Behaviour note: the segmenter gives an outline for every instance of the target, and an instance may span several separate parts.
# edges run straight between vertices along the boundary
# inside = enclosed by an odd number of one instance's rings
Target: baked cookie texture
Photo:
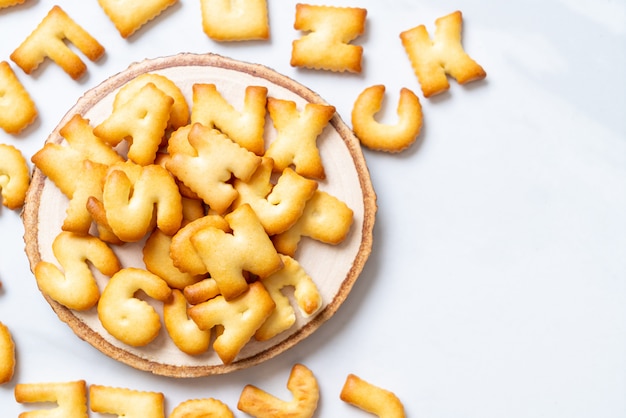
[[[4,144],[0,144],[0,193],[2,197],[2,204],[9,209],[17,209],[23,207],[30,182],[30,170],[27,162],[21,151],[12,145]]]
[[[45,58],[49,58],[62,68],[73,79],[78,79],[86,72],[87,68],[85,64],[79,57],[64,41],[74,44],[90,61],[96,61],[103,56],[105,50],[103,46],[81,26],[76,23],[61,7],[54,5],[33,32],[11,53],[10,57],[25,73],[29,74],[33,72]]]
[[[9,328],[0,321],[0,384],[4,384],[10,382],[13,378],[16,362],[16,354],[15,345]]]
[[[393,392],[375,385],[365,380],[354,374],[349,374],[346,379],[340,394],[340,399],[361,409],[382,418],[404,418],[405,414],[404,407],[399,398]]]
[[[354,103],[352,114],[352,123],[354,132],[363,145],[374,150],[383,151],[394,153],[402,151],[415,142],[421,131],[423,120],[422,108],[418,96],[407,88],[401,88],[397,110],[397,122],[393,124],[387,124],[378,122],[375,117],[382,107],[385,90],[385,85],[374,85],[363,90]]]
[[[448,73],[460,84],[465,84],[472,81],[484,79],[486,75],[485,70],[465,52],[461,41],[462,21],[462,11],[456,11],[448,15],[438,18],[435,22],[436,29],[432,40],[424,25],[420,25],[400,33],[401,40],[411,64],[421,86],[422,92],[427,98],[443,92],[449,90]]]
[[[314,374],[305,366],[301,364],[295,364],[292,369],[287,382],[287,387],[293,396],[291,400],[283,400],[253,385],[246,385],[243,390],[240,396],[237,407],[240,410],[252,416],[259,418],[264,418],[296,416],[306,418],[312,417],[317,409],[318,403],[320,396],[318,383]]]
[[[28,126],[34,122],[38,115],[37,107],[31,97],[22,84],[8,62],[0,61],[0,89],[3,93],[0,97],[0,128],[10,134],[18,134]]]
[[[355,45],[349,43],[364,33],[367,12],[365,8],[348,7],[322,6],[298,3],[296,7],[296,12],[294,28],[307,33],[292,43],[291,65],[295,67],[302,67],[339,72],[361,73],[362,69],[363,46]]]
[[[141,2],[130,0],[98,0],[99,4],[105,13],[113,23],[122,38],[128,38],[148,22],[154,19],[158,16],[166,9],[175,4],[179,0],[142,0]]]
[[[270,38],[270,30],[268,13],[266,0],[241,0],[234,2],[231,0],[200,0],[203,30],[207,36],[216,41],[225,42],[260,40],[266,40]]]

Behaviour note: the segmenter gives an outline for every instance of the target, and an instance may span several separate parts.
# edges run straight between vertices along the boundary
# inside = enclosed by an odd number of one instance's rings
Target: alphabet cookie
[[[55,403],[56,407],[27,412],[21,415],[25,417],[38,417],[51,416],[68,417],[87,418],[87,389],[85,380],[76,380],[78,381],[38,383],[18,383],[15,387],[14,394],[16,402],[23,403]]]
[[[122,38],[128,38],[149,21],[155,18],[159,15],[166,9],[176,3],[179,0],[145,0],[138,2],[131,0],[98,0],[98,2],[106,14],[110,19],[118,31]]]
[[[2,198],[2,204],[10,209],[16,209],[23,206],[28,188],[30,183],[30,174],[27,162],[20,150],[11,145],[5,144],[0,144],[0,191]]]
[[[265,40],[269,38],[269,21],[266,0],[242,0],[235,2],[228,0],[200,0],[202,19],[202,27],[207,36],[217,41],[234,41]]]
[[[363,145],[374,150],[393,152],[398,152],[407,148],[416,140],[421,130],[423,118],[421,105],[417,96],[410,90],[406,88],[401,89],[397,112],[398,118],[397,123],[392,125],[378,122],[375,118],[376,113],[381,109],[385,90],[384,85],[377,85],[366,88],[356,99],[352,112],[352,120],[353,130]]]
[[[241,394],[237,405],[238,409],[256,418],[270,418],[278,416],[296,416],[305,418],[313,416],[316,410],[319,399],[319,389],[317,380],[311,371],[305,366],[301,364],[295,364],[292,369],[287,383],[287,387],[294,397],[289,401],[285,401],[274,396],[252,385],[246,385]]]
[[[69,75],[74,79],[78,79],[86,72],[87,68],[83,61],[72,50],[64,41],[67,40],[77,47],[90,61],[96,61],[104,54],[105,50],[103,46],[84,29],[79,25],[58,6],[54,6],[37,27],[13,52],[10,57],[25,73],[29,74],[36,69],[45,58],[49,58],[57,64]]]
[[[367,10],[362,8],[346,7],[321,6],[305,4],[297,4],[294,28],[308,33],[292,43],[291,65],[297,67],[304,67],[342,72],[347,71],[360,74],[363,47],[349,44],[364,32]]]
[[[20,132],[29,125],[36,119],[38,112],[35,104],[31,97],[17,77],[15,73],[8,62],[2,60],[0,63],[0,93],[0,127],[6,132],[12,134],[16,134]]]
[[[340,395],[341,400],[351,404],[363,410],[382,418],[405,418],[404,406],[395,394],[387,390],[374,385],[351,373],[346,379]]]
[[[89,387],[89,392],[90,408],[92,412],[104,414],[109,414],[123,418],[163,418],[165,415],[164,395],[159,392],[140,391],[126,388],[114,387],[94,384]]]
[[[9,328],[0,321],[0,385],[8,382],[12,379],[14,372],[16,362],[15,345]]]
[[[419,82],[423,93],[427,98],[440,93],[449,89],[448,73],[461,84],[486,78],[486,71],[465,52],[461,42],[462,14],[459,10],[439,18],[435,21],[436,29],[432,40],[423,24],[400,33],[400,38]]]

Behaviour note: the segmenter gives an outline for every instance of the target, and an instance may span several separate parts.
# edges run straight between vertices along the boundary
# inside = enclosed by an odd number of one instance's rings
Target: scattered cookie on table
[[[352,112],[352,123],[355,134],[363,145],[374,150],[393,152],[399,152],[410,146],[418,137],[422,127],[423,118],[421,105],[417,96],[410,90],[406,88],[401,88],[397,112],[398,118],[396,124],[387,124],[378,122],[375,117],[376,113],[381,109],[385,91],[384,85],[375,85],[365,89],[356,99]]]
[[[9,7],[21,4],[22,4],[27,0],[0,0],[0,9]]]
[[[59,6],[54,6],[35,29],[9,57],[26,73],[29,74],[36,69],[45,58],[50,58],[75,80],[80,78],[87,70],[85,63],[72,50],[64,41],[70,42],[92,61],[96,61],[104,54],[105,50],[103,46],[84,29],[79,25]]]
[[[234,41],[267,40],[270,36],[270,31],[267,4],[267,0],[241,0],[234,2],[231,0],[200,0],[202,19],[202,27],[205,34],[214,40],[219,41]]]
[[[87,418],[87,389],[85,380],[76,380],[78,381],[35,383],[19,383],[15,386],[14,393],[15,398],[18,403],[30,403],[37,404],[54,403],[58,405],[54,408],[47,408],[24,413],[23,416],[28,417],[40,417],[47,416],[66,417]]]
[[[101,7],[117,29],[122,38],[128,38],[148,22],[160,15],[163,11],[177,2],[179,0],[143,0],[139,2],[132,0],[97,0]]]
[[[2,61],[0,64],[0,127],[6,132],[10,134],[18,134],[35,120],[38,114],[38,111],[34,102],[31,97],[22,84],[8,62]]]
[[[379,417],[390,418],[405,418],[404,406],[394,393],[374,385],[351,373],[346,379],[340,395],[340,399],[361,409]]]
[[[434,36],[432,40],[423,24],[400,33],[400,38],[419,82],[423,93],[427,98],[445,91],[449,89],[447,74],[451,75],[458,83],[463,84],[476,80],[484,79],[486,75],[485,70],[465,52],[461,42],[462,14],[459,10],[443,17],[438,18],[435,22],[436,27]]]
[[[291,65],[295,67],[302,67],[340,72],[360,73],[362,69],[362,62],[363,46],[349,44],[364,32],[367,13],[366,9],[354,7],[345,7],[323,6],[304,4],[297,4],[294,28],[308,33],[292,42]]]
[[[0,321],[0,384],[8,383],[13,378],[16,362],[15,345],[9,328]]]
[[[217,399],[209,398],[204,398],[202,399],[195,399],[184,401],[175,408],[169,416],[169,418],[234,418],[234,415],[227,405]]]
[[[89,392],[90,408],[92,412],[115,415],[126,418],[163,418],[165,415],[165,402],[164,395],[159,392],[141,391],[125,388],[107,386],[94,384],[89,387]]]
[[[320,395],[317,380],[313,373],[305,366],[301,364],[297,364],[293,366],[287,382],[287,387],[293,397],[291,400],[287,401],[280,399],[253,385],[246,385],[243,390],[240,396],[237,407],[240,410],[256,418],[267,418],[296,416],[303,418],[308,418],[313,416],[317,408]]]
[[[22,207],[25,201],[26,195],[30,182],[30,171],[26,159],[16,147],[6,144],[0,144],[0,191],[2,198],[2,204],[10,209],[16,209]]]

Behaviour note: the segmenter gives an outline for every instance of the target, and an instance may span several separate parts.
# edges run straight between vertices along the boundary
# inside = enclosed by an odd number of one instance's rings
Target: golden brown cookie
[[[164,418],[165,414],[165,398],[163,394],[159,392],[138,391],[130,389],[92,384],[89,388],[90,409],[94,412],[104,414],[109,414],[123,418]]]
[[[58,406],[52,409],[48,408],[26,412],[19,416],[23,418],[41,418],[53,416],[58,417],[66,417],[87,418],[87,389],[85,380],[80,380],[76,381],[39,383],[19,383],[15,386],[14,395],[17,402],[22,403],[32,403],[36,404],[49,403],[54,403]]]
[[[317,380],[311,371],[305,366],[301,364],[295,364],[292,369],[287,383],[287,387],[292,394],[293,399],[289,401],[285,401],[274,396],[252,385],[246,385],[241,394],[238,403],[238,409],[256,418],[291,417],[296,417],[308,418],[313,416],[317,408],[319,397],[319,389]]]
[[[349,374],[345,382],[340,395],[340,399],[370,413],[382,418],[405,418],[404,406],[395,394],[387,390],[374,385],[364,380],[353,374]]]
[[[366,88],[356,99],[352,112],[352,123],[354,132],[363,145],[374,150],[392,152],[399,152],[410,146],[418,137],[422,127],[423,118],[421,105],[417,96],[410,90],[406,88],[401,89],[397,111],[398,119],[396,124],[387,124],[378,122],[375,117],[381,108],[385,91],[384,85],[376,85]]]
[[[0,385],[9,382],[13,378],[16,361],[15,345],[9,328],[0,321]]]
[[[0,96],[0,127],[6,132],[12,134],[16,134],[20,132],[29,125],[36,119],[38,112],[35,104],[31,97],[17,77],[9,63],[5,61],[0,61],[0,90],[2,93]]]
[[[69,75],[74,79],[78,79],[86,72],[87,68],[83,61],[72,50],[65,42],[66,40],[71,43],[92,61],[98,60],[105,52],[104,47],[83,28],[79,25],[58,6],[54,6],[34,30],[9,57],[26,73],[29,74],[36,69],[45,58],[49,58],[57,64]]]
[[[2,199],[2,204],[10,209],[16,209],[22,207],[24,203],[30,182],[30,171],[26,160],[19,149],[11,145],[5,144],[0,144],[0,191]]]
[[[449,89],[448,74],[462,84],[477,80],[483,79],[487,76],[485,70],[465,52],[461,42],[462,14],[459,10],[448,15],[438,18],[435,22],[436,27],[434,36],[432,40],[423,24],[400,33],[400,38],[416,75],[421,86],[422,92],[427,98],[445,91]]]
[[[308,33],[292,43],[291,65],[297,67],[304,67],[341,72],[345,71],[360,73],[363,50],[362,46],[349,44],[364,32],[367,10],[363,8],[324,6],[305,4],[296,4],[295,29]]]
[[[131,0],[98,0],[98,2],[106,14],[113,23],[120,35],[124,38],[128,38],[145,24],[160,15],[163,11],[177,2],[179,0],[143,0],[139,2]]]
[[[202,27],[207,36],[217,41],[234,41],[265,40],[270,37],[270,33],[268,13],[266,0],[241,0],[234,2],[231,0],[200,0],[202,19]]]

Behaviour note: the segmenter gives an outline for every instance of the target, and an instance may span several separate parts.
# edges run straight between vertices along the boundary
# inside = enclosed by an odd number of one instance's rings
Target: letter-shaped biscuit
[[[191,242],[191,237],[198,231],[208,227],[212,227],[220,229],[226,232],[231,231],[227,221],[219,215],[210,214],[195,220],[187,224],[183,227],[172,237],[172,241],[170,245],[170,257],[172,258],[174,266],[183,272],[185,272],[196,275],[202,275],[208,273],[205,265]]]
[[[220,291],[216,281],[212,278],[208,277],[203,280],[197,283],[188,286],[183,289],[184,294],[186,299],[190,304],[195,305],[204,302],[213,298],[219,295]]]
[[[5,144],[0,144],[0,190],[2,198],[2,204],[10,209],[16,209],[23,206],[26,195],[30,182],[30,174],[26,159],[18,149],[11,145]]]
[[[243,105],[240,111],[222,97],[214,84],[194,84],[193,89],[193,100],[191,118],[191,123],[200,123],[206,127],[218,129],[239,145],[258,155],[262,155],[264,151],[264,129],[266,112],[267,88],[259,86],[250,86],[246,87]]]
[[[311,316],[321,308],[322,304],[322,299],[316,285],[312,279],[297,261],[289,256],[281,255],[284,266],[282,269],[262,280],[262,282],[276,304],[276,308],[272,314],[255,334],[255,338],[260,341],[264,341],[269,339],[288,329],[294,324],[296,319],[294,310],[290,302],[289,298],[282,293],[283,288],[289,286],[294,288],[294,298],[302,314],[306,317]]]
[[[164,302],[171,296],[171,290],[165,281],[157,276],[145,270],[134,268],[125,268],[113,275],[103,291],[97,306],[98,316],[104,328],[113,336],[124,343],[133,346],[144,346],[151,342],[158,334],[161,328],[160,315],[145,301],[134,296],[140,289],[152,298]]]
[[[240,351],[275,308],[275,304],[269,294],[260,282],[251,283],[245,292],[235,299],[228,301],[221,295],[200,304],[193,306],[189,309],[189,315],[198,325],[199,329],[210,330],[220,324],[223,328],[223,332],[217,336],[213,344],[213,348],[225,365],[233,362]]]
[[[66,140],[67,145],[51,143],[46,143],[43,148],[34,154],[31,160],[70,200],[76,187],[76,180],[83,175],[83,161],[87,159],[108,166],[124,160],[120,155],[101,139],[94,135],[88,120],[76,114],[61,128],[60,134]]]
[[[139,2],[132,0],[99,0],[97,1],[123,38],[128,38],[145,24],[159,15],[166,9],[177,2],[179,0],[143,0]]]
[[[295,364],[292,369],[287,384],[288,389],[292,394],[294,398],[290,401],[284,401],[252,385],[246,385],[241,394],[237,405],[238,409],[257,418],[294,417],[309,418],[313,416],[316,410],[319,399],[319,388],[317,380],[312,372],[305,366],[301,364]]]
[[[146,165],[154,163],[156,154],[164,136],[168,123],[174,99],[150,82],[143,86],[136,95],[114,108],[110,116],[94,128],[93,133],[115,147],[123,140],[129,140],[128,159],[140,165]]]
[[[120,270],[121,266],[114,252],[101,239],[88,235],[78,235],[68,232],[61,232],[55,239],[52,245],[53,252],[62,269],[49,262],[41,261],[35,266],[34,272],[37,283],[42,292],[54,300],[71,309],[78,310],[90,309],[98,302],[100,295],[99,289],[90,267],[92,265],[106,276],[111,276]]]
[[[178,86],[170,79],[162,75],[154,73],[146,73],[138,76],[127,83],[117,92],[113,104],[114,110],[135,97],[146,84],[151,83],[164,93],[173,99],[168,124],[168,129],[175,130],[188,124],[190,115],[189,106],[184,95]]]
[[[141,166],[128,162],[111,166],[104,185],[102,202],[106,215],[107,223],[115,234],[124,242],[135,242],[140,240],[151,231],[155,224],[165,234],[172,235],[178,231],[182,221],[182,200],[176,184],[173,178],[167,170],[158,165]]]
[[[226,404],[216,399],[210,398],[206,398],[204,399],[195,399],[184,401],[175,408],[169,416],[169,418],[234,418],[233,414]]]
[[[191,155],[176,148],[168,149],[172,157],[166,162],[166,167],[180,180],[200,197],[211,209],[220,214],[225,212],[238,195],[230,183],[232,177],[247,181],[252,175],[261,161],[260,157],[242,147],[215,129],[208,128],[196,123],[189,131],[188,140],[193,151]]]
[[[25,0],[0,0],[0,9],[17,5],[21,4],[25,2]]]
[[[20,132],[34,121],[38,113],[34,102],[11,68],[8,62],[2,61],[0,64],[0,127],[6,132],[12,134],[16,134]]]
[[[12,379],[14,372],[16,362],[15,351],[15,345],[8,327],[0,321],[0,385],[8,382]]]
[[[187,312],[188,308],[188,304],[182,292],[177,289],[172,289],[172,296],[164,303],[163,310],[164,323],[167,331],[172,340],[179,349],[185,353],[192,355],[202,354],[209,349],[211,336],[210,331],[199,329],[198,325],[191,319],[188,316]]]
[[[90,410],[97,413],[117,415],[120,418],[165,418],[165,399],[163,394],[159,392],[153,392],[133,390],[129,389],[92,384],[89,388]]]
[[[348,44],[364,32],[367,9],[351,7],[342,7],[322,6],[303,4],[296,4],[295,30],[311,32],[292,43],[291,65],[294,66],[343,72],[348,71],[360,74],[363,47]]]
[[[347,378],[340,394],[340,399],[370,413],[382,418],[405,418],[405,413],[404,408],[401,402],[395,394],[363,380],[357,376],[350,374]]]
[[[390,152],[399,152],[410,146],[417,138],[421,130],[423,118],[421,105],[417,96],[410,89],[402,88],[400,92],[400,97],[397,109],[398,121],[393,125],[380,123],[375,119],[375,115],[381,108],[385,89],[384,85],[376,85],[367,88],[360,94],[354,104],[352,112],[352,123],[354,132],[362,144],[372,149]]]
[[[401,40],[421,87],[423,94],[427,98],[440,93],[449,89],[449,84],[446,74],[451,75],[458,83],[463,84],[476,80],[484,79],[487,75],[483,68],[471,58],[464,50],[461,42],[462,14],[460,10],[435,20],[436,30],[432,41],[424,25],[417,26],[400,34]]]
[[[297,108],[295,102],[268,97],[268,109],[272,120],[277,132],[277,136],[266,151],[265,156],[274,159],[274,171],[281,172],[291,165],[295,166],[295,171],[302,176],[320,179],[326,178],[317,143],[317,139],[335,113],[335,107],[327,105],[308,103],[301,113]]]
[[[210,227],[199,230],[191,238],[192,243],[210,275],[216,282],[222,295],[228,300],[236,297],[246,290],[248,285],[243,272],[247,271],[262,278],[268,276],[282,267],[282,261],[256,215],[249,205],[243,205],[224,217],[233,233],[229,233],[219,228]]]
[[[264,40],[269,38],[269,21],[266,0],[201,0],[202,25],[203,29],[207,36],[217,41],[233,41]]]
[[[78,381],[39,383],[20,383],[15,386],[14,393],[15,398],[18,403],[56,403],[58,407],[51,409],[44,409],[22,413],[19,417],[26,418],[65,417],[87,418],[87,389],[85,380]]]
[[[262,163],[249,181],[235,180],[234,186],[239,195],[233,203],[233,209],[245,204],[249,204],[257,215],[268,235],[273,235],[283,232],[293,225],[301,215],[308,200],[312,197],[318,186],[316,181],[302,177],[290,168],[286,168],[278,179],[274,186],[271,182],[273,167],[273,162],[270,158],[264,157]]]
[[[66,217],[62,226],[62,230],[76,233],[82,235],[88,235],[93,219],[87,208],[87,203],[90,197],[94,197],[100,201],[102,198],[102,191],[105,178],[108,171],[108,167],[102,164],[92,162],[86,158],[83,162],[83,171],[81,175],[75,179],[75,189],[69,202],[66,212]]]
[[[342,201],[326,192],[321,190],[317,190],[314,195],[307,203],[302,216],[298,220],[291,228],[283,233],[271,238],[278,252],[288,255],[293,256],[296,251],[301,238],[304,236],[329,244],[334,245],[338,244],[346,238],[353,220],[353,211]]]
[[[35,29],[9,57],[26,73],[29,74],[38,67],[41,62],[47,57],[52,60],[74,79],[80,78],[86,72],[86,65],[65,43],[65,39],[73,44],[92,61],[98,60],[104,53],[104,47],[86,31],[66,14],[59,6],[54,6]]]
[[[172,240],[172,236],[165,234],[157,228],[149,236],[143,248],[143,260],[147,270],[157,275],[165,280],[172,289],[182,289],[203,279],[203,275],[196,275],[181,271],[175,266],[170,254],[170,249]]]

